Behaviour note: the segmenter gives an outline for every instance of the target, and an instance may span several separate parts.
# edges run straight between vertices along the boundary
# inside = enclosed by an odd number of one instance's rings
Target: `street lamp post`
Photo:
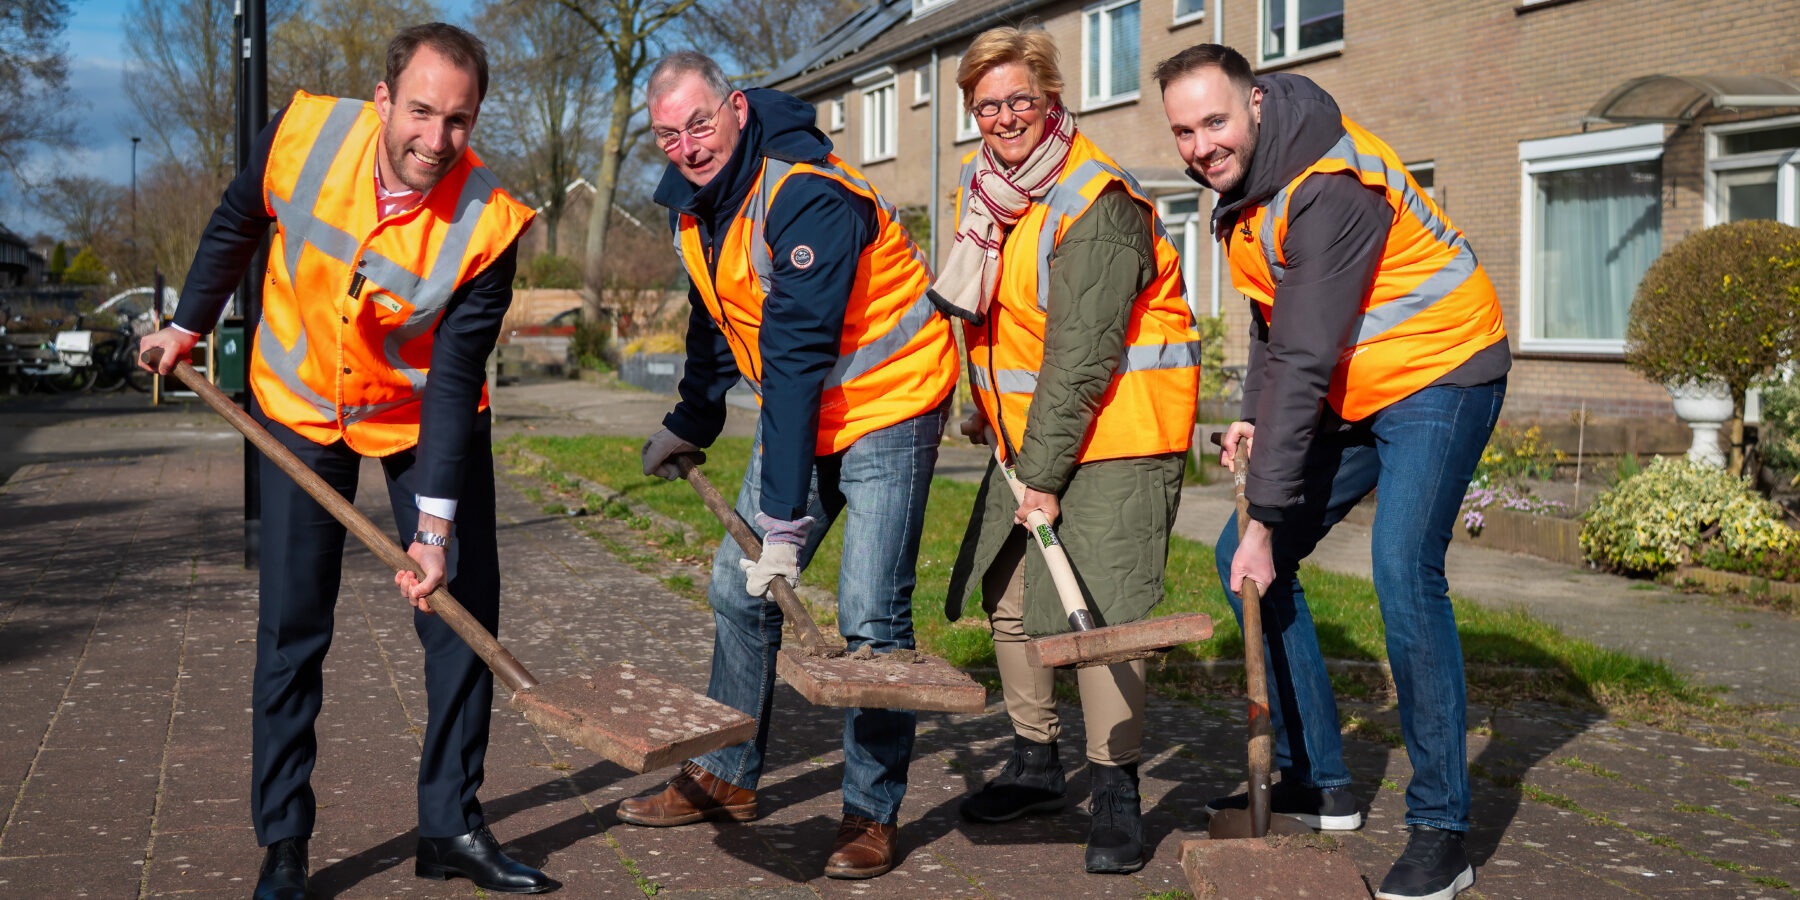
[[[131,136],[132,148],[132,172],[131,191],[132,237],[134,245],[137,234],[137,174],[136,163],[137,149],[142,137],[136,136]]]

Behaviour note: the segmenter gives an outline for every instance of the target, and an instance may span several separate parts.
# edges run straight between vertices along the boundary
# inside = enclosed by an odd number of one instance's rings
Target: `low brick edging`
[[[1453,537],[1487,549],[1528,554],[1574,566],[1587,566],[1579,541],[1582,524],[1580,520],[1536,515],[1491,507],[1482,511],[1484,525],[1479,534],[1471,534],[1459,519],[1453,529]],[[1358,505],[1345,517],[1344,521],[1367,527],[1373,524],[1376,503],[1372,498]]]
[[[1800,583],[1776,580],[1755,576],[1695,566],[1680,566],[1672,573],[1671,578],[1675,583],[1692,582],[1706,588],[1740,592],[1749,595],[1761,595],[1785,598],[1791,600],[1800,600]]]
[[[642,516],[661,529],[681,536],[683,543],[694,546],[702,542],[697,532],[687,525],[652,509],[648,506],[606,485],[562,471],[549,459],[533,451],[522,448],[513,448],[513,452],[537,466],[543,471],[556,473],[584,492],[597,495],[609,502],[616,503],[629,509],[635,515]]]

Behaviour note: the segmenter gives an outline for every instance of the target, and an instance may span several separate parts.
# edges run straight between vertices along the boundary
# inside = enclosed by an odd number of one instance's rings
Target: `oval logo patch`
[[[793,266],[798,269],[805,269],[810,267],[815,259],[814,251],[807,245],[798,245],[790,252],[790,260]]]

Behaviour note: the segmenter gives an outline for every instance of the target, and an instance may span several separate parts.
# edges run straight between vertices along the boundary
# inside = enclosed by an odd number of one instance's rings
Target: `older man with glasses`
[[[958,365],[949,325],[925,297],[931,279],[922,254],[897,220],[895,209],[859,174],[833,155],[810,104],[770,90],[734,91],[713,59],[684,50],[659,61],[647,84],[648,111],[656,140],[671,162],[654,196],[671,210],[672,229],[691,280],[686,366],[677,405],[643,447],[644,474],[678,478],[674,457],[712,443],[724,425],[726,391],[742,376],[759,396],[762,411],[736,508],[763,538],[760,559],[753,564],[727,539],[716,554],[709,593],[717,627],[708,695],[758,719],[755,739],[690,761],[661,792],[621,803],[619,819],[642,826],[678,826],[709,819],[754,819],[783,617],[766,595],[773,578],[795,582],[831,526],[844,522],[837,623],[850,648],[884,653],[913,646],[911,599],[926,498]],[[871,878],[890,870],[917,721],[910,711],[851,708],[844,717],[843,819],[824,871],[832,878]]]

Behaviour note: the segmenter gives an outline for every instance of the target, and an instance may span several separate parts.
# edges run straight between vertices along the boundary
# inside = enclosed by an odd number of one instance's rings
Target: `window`
[[[861,124],[862,136],[863,162],[868,163],[888,159],[896,155],[896,132],[897,124],[896,83],[891,77],[887,82],[863,89],[862,119]]]
[[[927,103],[931,100],[932,93],[931,86],[931,73],[929,64],[923,64],[912,70],[914,92],[912,105],[916,106]]]
[[[1343,37],[1343,0],[1261,0],[1262,29],[1261,58],[1264,63],[1297,59],[1341,49]]]
[[[1160,198],[1158,202],[1159,213],[1171,241],[1181,257],[1181,269],[1191,307],[1198,302],[1195,287],[1198,283],[1198,265],[1202,251],[1206,249],[1208,237],[1205,222],[1201,215],[1198,192]],[[1194,312],[1196,316],[1204,315],[1195,307]]]
[[[1084,108],[1136,100],[1139,88],[1139,0],[1113,0],[1085,9],[1083,19],[1083,39],[1085,68],[1084,87]]]
[[[951,0],[912,0],[912,13],[916,17],[945,6],[949,4]]]
[[[1520,143],[1523,188],[1521,220],[1521,349],[1553,352],[1622,353],[1626,322],[1632,296],[1645,270],[1661,251],[1662,126],[1653,124]]]
[[[1430,161],[1406,164],[1406,170],[1422,193],[1441,206],[1439,199],[1435,190],[1435,161]]]
[[[835,132],[840,131],[845,127],[845,100],[840,97],[829,100],[829,131]]]
[[[1732,123],[1711,128],[1707,134],[1706,225],[1749,219],[1769,219],[1791,225],[1800,224],[1800,147],[1800,116],[1745,123]]]
[[[1174,0],[1173,20],[1172,24],[1180,24],[1199,19],[1203,16],[1204,8],[1204,0]]]
[[[959,143],[979,138],[979,130],[973,113],[967,109],[959,107],[959,115],[955,140]]]

